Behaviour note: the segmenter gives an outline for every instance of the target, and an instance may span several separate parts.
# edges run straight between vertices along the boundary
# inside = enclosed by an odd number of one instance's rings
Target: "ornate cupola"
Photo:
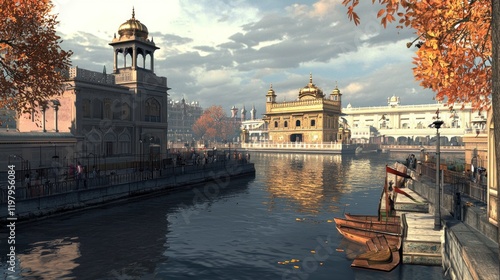
[[[395,96],[394,94],[392,97],[388,98],[388,105],[391,107],[396,107],[400,105],[400,98]]]
[[[135,19],[135,10],[133,7],[132,14],[132,18],[128,20],[119,27],[118,32],[121,38],[125,36],[130,37],[135,36],[139,38],[143,38],[145,41],[148,37],[148,30],[146,26],[139,21],[140,20]]]
[[[154,54],[155,50],[159,49],[155,44],[153,40],[148,39],[148,30],[145,25],[135,18],[135,10],[133,7],[132,12],[132,17],[118,27],[118,33],[119,37],[117,38],[115,33],[113,40],[108,44],[114,47],[114,62],[113,73],[118,73],[120,69],[130,69],[134,70],[138,69],[142,69],[154,72]],[[119,54],[123,56],[123,65],[119,65]],[[142,56],[142,65],[138,61],[138,56]],[[147,69],[146,65],[146,61],[149,58],[150,65]],[[131,62],[127,63],[127,58],[131,57]]]
[[[273,103],[276,103],[276,95],[274,90],[273,89],[272,84],[271,84],[269,89],[266,95],[266,112],[269,112]]]
[[[311,72],[309,83],[303,88],[299,90],[299,100],[306,99],[313,99],[324,98],[324,96],[323,91],[314,84],[313,85],[312,78],[312,74]]]
[[[336,81],[336,86],[334,90],[333,89],[330,95],[330,100],[335,101],[341,102],[341,95],[342,95],[339,89],[338,90],[338,85]]]

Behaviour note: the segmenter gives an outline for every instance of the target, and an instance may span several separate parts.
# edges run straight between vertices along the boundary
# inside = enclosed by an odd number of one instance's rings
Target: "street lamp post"
[[[140,150],[140,165],[139,169],[141,172],[142,174],[143,168],[143,140],[141,139],[139,139],[140,147],[139,146]],[[142,175],[141,176],[142,178]]]
[[[440,195],[441,195],[440,188],[440,137],[439,128],[443,125],[443,121],[439,119],[439,113],[438,111],[436,120],[430,125],[436,129],[436,135],[437,139],[436,146],[436,174],[435,197],[435,213],[434,230],[441,230],[441,226]]]

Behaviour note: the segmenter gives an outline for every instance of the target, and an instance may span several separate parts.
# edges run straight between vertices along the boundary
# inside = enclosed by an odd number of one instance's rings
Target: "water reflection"
[[[81,255],[79,248],[78,238],[61,238],[48,241],[35,242],[32,246],[31,250],[23,254],[18,255],[20,265],[23,269],[22,275],[30,278],[63,279],[69,276],[78,265],[76,261]]]
[[[347,203],[349,212],[369,214],[376,213],[386,164],[393,162],[387,155],[362,156],[251,154],[256,165],[257,177],[219,183],[217,188],[212,184],[202,185],[195,189],[138,199],[21,225],[16,230],[18,244],[16,248],[22,270],[16,279],[256,279],[439,279],[440,268],[400,266],[390,273],[382,273],[351,269],[351,256],[358,254],[355,244],[345,245],[345,241],[335,229],[335,224],[327,221],[341,215]],[[5,263],[4,247],[0,247],[0,259]]]
[[[204,186],[166,196],[162,195],[147,199],[141,198],[75,213],[20,225],[17,230],[18,235],[16,248],[19,264],[16,278],[26,279],[164,279],[156,275],[161,274],[164,264],[169,262],[168,252],[171,244],[167,238],[170,232],[168,217],[172,213],[208,207],[219,200],[232,196],[245,190],[251,178],[247,178],[233,188],[220,188],[215,196],[199,195],[204,192]]]
[[[372,169],[370,159],[353,160],[355,156],[337,155],[318,155],[296,154],[258,154],[254,156],[267,167],[260,170],[256,176],[262,176],[268,189],[269,199],[267,203],[271,210],[275,207],[277,199],[285,199],[291,203],[291,207],[297,208],[298,212],[313,214],[326,210],[334,212],[339,210],[340,205],[339,201],[343,194],[351,193],[358,183],[370,181],[369,174],[378,173]]]

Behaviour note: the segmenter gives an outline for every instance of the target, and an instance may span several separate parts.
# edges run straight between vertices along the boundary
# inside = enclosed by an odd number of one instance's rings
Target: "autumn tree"
[[[232,119],[228,118],[222,107],[214,105],[206,109],[200,117],[195,123],[192,128],[194,135],[200,139],[220,141],[225,140],[232,137],[235,131],[235,127],[239,126]]]
[[[421,86],[433,90],[436,94],[436,99],[449,104],[471,102],[476,109],[485,109],[490,105],[491,99],[492,50],[491,33],[491,0],[474,0],[470,1],[448,0],[377,0],[382,6],[377,15],[381,20],[381,24],[385,27],[392,22],[396,22],[398,28],[411,28],[416,31],[415,41],[407,44],[408,48],[414,43],[418,48],[413,62],[415,66],[413,70],[415,78],[419,81]],[[348,16],[356,24],[360,24],[360,19],[354,10],[360,0],[344,0],[343,4],[348,7]]]
[[[471,0],[467,1],[457,0],[372,0],[372,5],[376,2],[382,6],[377,15],[381,20],[381,24],[385,27],[388,23],[397,21],[399,28],[413,28],[416,32],[416,40],[419,48],[416,53],[414,73],[416,79],[420,81],[422,86],[434,90],[437,98],[442,100],[447,98],[449,104],[456,102],[471,102],[476,109],[486,109],[491,104],[493,111],[496,169],[492,171],[497,173],[500,168],[500,61],[498,46],[500,46],[500,2],[495,0]],[[360,22],[360,17],[354,12],[360,0],[343,0],[343,4],[348,8],[347,15],[357,26]],[[497,223],[500,227],[500,204],[497,197]],[[500,177],[496,174],[496,187],[500,186]]]
[[[0,0],[0,13],[2,17],[0,21],[0,73],[0,108],[10,109],[19,112],[30,112],[34,108],[44,103],[47,99],[62,93],[64,77],[62,70],[69,68],[71,52],[62,50],[59,44],[63,41],[56,34],[55,28],[58,23],[56,15],[50,13],[53,6],[50,0]]]

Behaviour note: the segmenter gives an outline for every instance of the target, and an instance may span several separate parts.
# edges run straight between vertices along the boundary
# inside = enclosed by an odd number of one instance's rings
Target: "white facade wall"
[[[469,133],[477,127],[484,129],[484,124],[481,126],[481,120],[486,121],[486,113],[482,112],[478,117],[478,111],[474,111],[470,105],[461,108],[461,105],[456,105],[454,110],[450,110],[450,107],[440,103],[419,105],[399,105],[399,99],[395,102],[389,101],[387,106],[367,107],[353,107],[349,104],[347,107],[342,109],[343,117],[351,129],[353,142],[361,142],[356,139],[362,139],[372,137],[402,137],[416,138],[417,137],[430,138],[434,137],[437,129],[429,127],[436,119],[436,113],[439,108],[439,117],[444,123],[440,130],[441,137],[447,137],[449,141],[453,137],[462,137],[464,134]]]

